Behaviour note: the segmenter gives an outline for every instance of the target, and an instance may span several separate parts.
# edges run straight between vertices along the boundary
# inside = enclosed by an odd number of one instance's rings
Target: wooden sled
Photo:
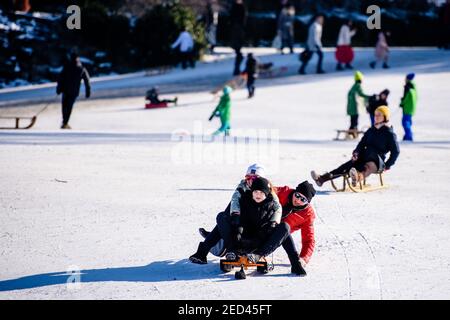
[[[153,68],[145,70],[145,76],[154,76],[164,74],[170,71],[173,68],[170,66],[160,66],[162,67],[154,68]]]
[[[0,117],[0,119],[14,119],[15,123],[15,125],[14,126],[6,127],[0,127],[0,129],[28,129],[32,127],[36,122],[37,118],[37,116],[29,117],[16,117],[12,116],[10,117],[4,116],[6,117]],[[20,122],[22,120],[26,120],[30,122],[25,126],[20,126]]]
[[[229,86],[230,87],[234,90],[243,86],[244,86],[247,80],[247,74],[241,74],[237,76],[226,82],[222,85],[217,87],[210,92],[214,95],[215,95],[222,91],[225,86]]]
[[[357,139],[360,134],[364,134],[366,132],[364,131],[353,129],[349,129],[347,130],[336,130],[337,134],[335,138],[333,139],[336,141],[343,141]],[[342,139],[341,135],[345,135],[344,136]]]
[[[273,263],[269,264],[265,257],[264,257],[259,261],[257,263],[253,263],[248,260],[247,256],[241,255],[235,260],[220,259],[220,268],[223,272],[227,273],[232,271],[236,266],[241,269],[235,273],[235,279],[245,279],[246,277],[245,270],[249,268],[256,268],[257,273],[261,273],[265,274],[273,270]]]
[[[273,68],[266,70],[264,70],[259,72],[259,77],[262,78],[272,78],[279,77],[288,71],[288,67],[284,66],[281,67]]]
[[[359,193],[373,191],[387,188],[388,186],[384,183],[383,178],[383,174],[384,173],[380,172],[379,173],[375,173],[374,175],[378,175],[379,179],[380,185],[376,186],[373,186],[366,183],[366,179],[365,178],[362,182],[361,180],[356,187],[353,187],[351,183],[351,179],[349,175],[350,174],[346,174],[342,175],[342,187],[340,188],[337,187],[333,179],[331,180],[330,181],[333,188],[336,192],[340,192],[351,191],[357,193]]]

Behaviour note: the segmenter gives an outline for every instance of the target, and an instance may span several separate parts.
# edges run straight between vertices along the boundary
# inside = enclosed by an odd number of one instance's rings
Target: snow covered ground
[[[418,110],[414,119],[415,143],[400,143],[401,153],[395,166],[385,176],[389,189],[361,194],[333,192],[329,183],[321,188],[314,200],[316,211],[316,248],[304,278],[291,276],[289,262],[282,248],[274,253],[275,270],[267,275],[252,274],[246,281],[234,281],[234,275],[220,273],[218,259],[210,255],[208,265],[194,265],[187,261],[201,239],[197,231],[200,226],[210,229],[214,226],[216,214],[225,208],[236,185],[250,163],[261,162],[268,166],[273,184],[295,186],[308,177],[310,170],[331,170],[348,158],[357,142],[334,142],[335,129],[349,126],[345,112],[346,94],[353,81],[352,72],[333,72],[333,50],[326,52],[325,65],[330,74],[299,76],[295,74],[298,64],[296,56],[261,53],[261,60],[289,66],[287,77],[258,80],[256,97],[249,101],[243,88],[232,93],[232,138],[211,140],[209,134],[220,125],[207,119],[216,103],[208,92],[213,84],[204,81],[202,90],[195,86],[196,76],[206,80],[211,73],[227,78],[233,62],[227,59],[213,64],[202,64],[190,71],[173,70],[167,75],[117,80],[97,90],[103,94],[92,100],[80,100],[75,107],[70,123],[74,130],[60,131],[60,107],[54,103],[42,113],[32,130],[0,131],[0,299],[340,299],[450,299],[450,225],[448,189],[450,185],[450,108],[450,53],[431,49],[393,49],[391,70],[371,70],[366,67],[373,51],[358,49],[355,65],[365,73],[363,87],[367,93],[376,93],[388,87],[391,91],[392,123],[398,136],[402,138],[401,115],[398,104],[403,91],[403,80],[406,73],[414,71],[419,92]],[[107,93],[128,89],[138,91],[156,83],[177,93],[180,103],[176,108],[143,110],[144,98],[135,94],[107,98]],[[8,102],[38,96],[50,102],[54,89],[50,87],[8,93],[0,91],[0,100]],[[46,104],[0,108],[0,115],[31,115]],[[369,125],[369,117],[362,113],[361,126]],[[307,71],[316,68],[313,60]],[[259,141],[244,136],[259,137]]]

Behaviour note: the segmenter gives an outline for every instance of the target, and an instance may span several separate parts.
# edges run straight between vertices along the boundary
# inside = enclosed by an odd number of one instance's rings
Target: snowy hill
[[[401,152],[397,163],[385,176],[389,189],[360,194],[334,192],[329,184],[324,185],[313,200],[317,213],[315,224],[316,248],[304,278],[291,276],[288,258],[281,247],[274,254],[275,270],[267,275],[252,274],[244,281],[235,280],[233,274],[221,274],[218,259],[210,255],[208,265],[193,265],[186,259],[196,250],[199,240],[198,227],[213,228],[217,213],[225,208],[237,183],[242,177],[248,164],[258,161],[265,164],[275,185],[295,186],[308,177],[310,170],[324,171],[333,169],[349,158],[357,141],[336,142],[334,129],[347,128],[349,120],[345,114],[346,95],[353,82],[352,71],[334,72],[333,50],[328,50],[325,57],[326,75],[297,76],[298,61],[295,55],[281,55],[255,50],[262,61],[274,61],[277,66],[288,66],[286,77],[258,80],[255,99],[248,100],[244,88],[232,93],[232,138],[211,140],[209,134],[220,126],[217,120],[206,121],[217,102],[208,91],[228,77],[233,67],[230,59],[199,66],[190,71],[173,70],[164,75],[148,77],[139,74],[121,79],[104,79],[93,83],[93,100],[80,99],[73,111],[70,131],[60,131],[60,105],[51,104],[31,130],[0,131],[0,172],[2,184],[0,195],[0,299],[350,299],[448,299],[450,287],[449,183],[450,131],[448,124],[450,93],[450,53],[433,49],[399,48],[392,51],[391,70],[368,69],[373,50],[358,49],[355,66],[365,73],[363,87],[366,93],[377,93],[386,88],[391,90],[392,125],[401,141],[401,112],[398,107],[406,73],[415,71],[420,103],[414,121],[415,143],[400,143]],[[20,90],[0,90],[0,115],[32,115],[46,103],[11,106],[33,100],[52,101],[54,88],[49,84]],[[167,96],[179,95],[179,106],[166,109],[143,109],[145,89],[157,83]],[[368,116],[361,111],[360,126],[369,126]],[[67,285],[67,279],[79,279],[82,283]],[[260,142],[245,140],[245,136],[260,137]],[[315,69],[315,57],[307,71]],[[300,234],[294,234],[298,246]]]

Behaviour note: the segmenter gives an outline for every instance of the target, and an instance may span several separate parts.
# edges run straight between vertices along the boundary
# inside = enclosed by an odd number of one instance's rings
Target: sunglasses
[[[295,198],[300,200],[304,203],[308,203],[308,199],[302,194],[299,192],[295,192],[294,195]]]

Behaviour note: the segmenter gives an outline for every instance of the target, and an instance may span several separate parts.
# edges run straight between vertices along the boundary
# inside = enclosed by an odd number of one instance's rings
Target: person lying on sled
[[[313,169],[311,176],[319,187],[325,182],[341,176],[345,174],[349,174],[351,178],[351,182],[354,187],[361,181],[368,177],[370,174],[390,169],[395,164],[400,152],[396,135],[393,130],[393,127],[389,124],[390,116],[390,109],[386,106],[380,106],[375,111],[375,123],[371,128],[367,130],[355,149],[352,154],[352,158],[337,168],[331,171],[321,175],[317,174]],[[389,159],[385,161],[386,153],[390,153]]]
[[[288,256],[291,266],[291,273],[305,277],[306,273],[304,269],[309,262],[314,250],[315,245],[314,230],[315,210],[311,203],[312,198],[314,197],[316,192],[312,184],[307,181],[303,181],[294,189],[287,186],[279,187],[274,187],[274,190],[277,195],[282,206],[282,218],[281,222],[275,229],[268,241],[254,252],[255,260],[258,256],[267,256],[274,251],[281,245],[282,245]],[[298,230],[301,230],[301,251],[299,255],[291,234]],[[223,242],[219,241],[210,252],[218,256],[223,256],[225,251],[223,247]],[[206,239],[209,235],[213,236],[218,233],[217,226],[212,232],[208,232],[200,227],[200,232]]]
[[[207,255],[212,247],[222,238],[227,252],[227,259],[232,260],[236,259],[237,255],[247,254],[252,252],[260,246],[264,245],[280,222],[282,213],[281,207],[278,202],[274,199],[270,182],[266,178],[258,177],[253,181],[249,190],[243,192],[239,201],[240,205],[240,214],[222,212],[217,218],[217,227],[206,237],[205,241],[200,242],[196,253],[189,258],[191,262],[201,264],[207,264]],[[259,257],[251,261],[256,263]]]
[[[178,97],[176,97],[172,99],[162,99],[162,101],[159,97],[159,91],[158,87],[155,86],[146,92],[146,100],[149,100],[151,104],[155,104],[156,105],[166,103],[164,104],[170,103],[174,103],[176,106],[178,99]]]

